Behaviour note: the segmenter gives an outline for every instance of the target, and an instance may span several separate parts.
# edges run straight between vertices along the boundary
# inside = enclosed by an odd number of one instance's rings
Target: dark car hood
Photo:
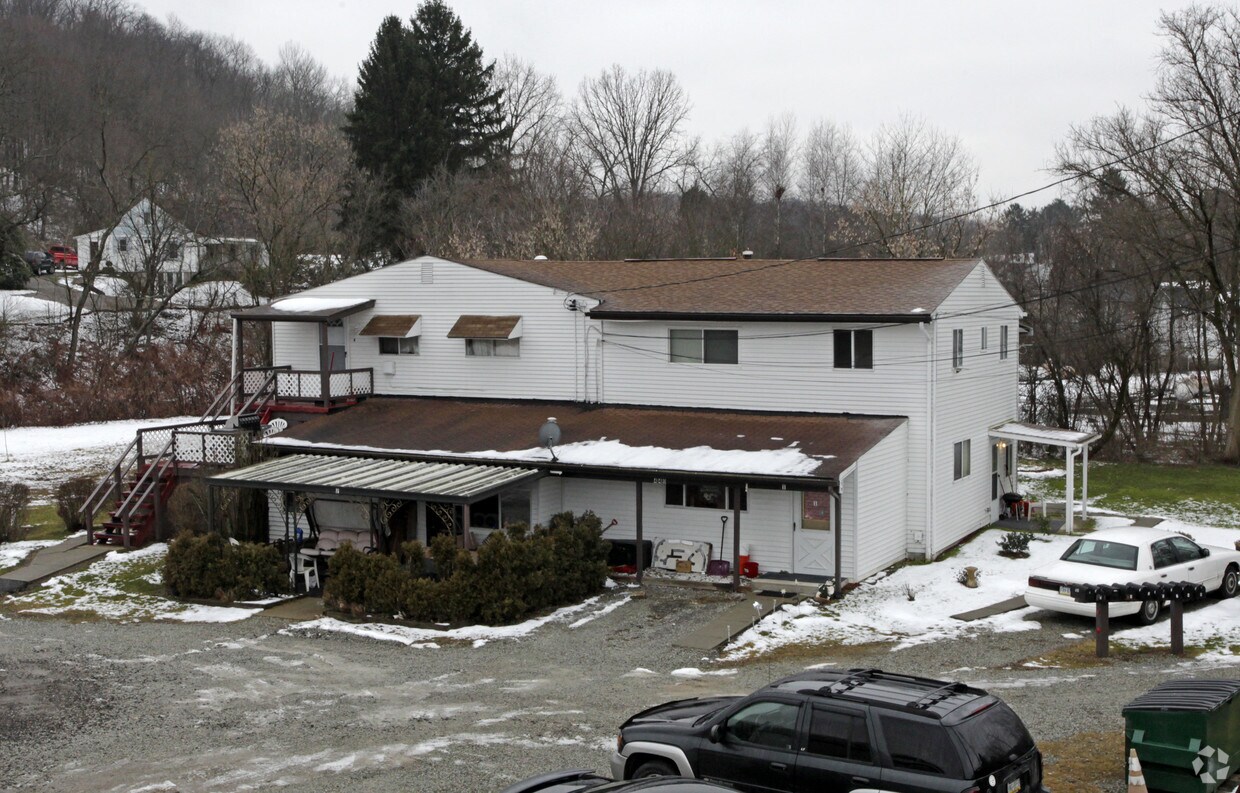
[[[675,722],[692,723],[703,716],[717,711],[738,700],[740,696],[722,696],[720,697],[698,698],[673,701],[656,706],[636,714],[623,724],[621,728],[638,724],[665,723]]]

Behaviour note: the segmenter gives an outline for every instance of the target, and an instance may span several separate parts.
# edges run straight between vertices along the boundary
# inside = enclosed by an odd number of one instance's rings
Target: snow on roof
[[[811,456],[794,447],[758,451],[722,450],[704,446],[682,449],[647,446],[629,446],[615,440],[600,439],[554,446],[554,461],[562,464],[646,470],[672,470],[676,471],[787,476],[811,475],[822,462],[833,456]],[[307,441],[292,438],[275,437],[264,440],[265,444],[289,447],[372,452],[426,456],[551,463],[553,459],[551,451],[541,447],[510,451],[493,450],[462,452],[431,450],[379,448]]]
[[[345,298],[295,297],[276,301],[271,304],[270,308],[279,311],[293,313],[301,313],[317,311],[326,311],[350,308],[370,302],[370,299]]]

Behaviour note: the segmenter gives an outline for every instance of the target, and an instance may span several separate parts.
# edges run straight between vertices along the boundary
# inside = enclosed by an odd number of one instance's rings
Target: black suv
[[[860,791],[947,793],[1047,793],[1042,785],[1042,757],[1020,718],[1000,699],[963,684],[886,673],[872,670],[814,671],[783,678],[746,697],[723,697],[674,701],[638,713],[623,724],[611,765],[615,779],[672,774],[720,782],[745,791],[781,792]]]

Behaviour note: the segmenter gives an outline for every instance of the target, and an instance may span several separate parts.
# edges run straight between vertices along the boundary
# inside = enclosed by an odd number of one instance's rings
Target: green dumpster
[[[1135,699],[1124,708],[1126,745],[1125,756],[1134,748],[1140,760],[1148,788],[1152,791],[1168,791],[1172,793],[1214,793],[1240,764],[1240,680],[1187,680],[1167,681]]]

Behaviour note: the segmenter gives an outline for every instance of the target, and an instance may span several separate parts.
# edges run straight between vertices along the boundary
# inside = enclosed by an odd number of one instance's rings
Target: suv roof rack
[[[934,711],[935,707],[957,696],[986,696],[986,692],[958,682],[950,683],[945,681],[884,672],[873,668],[858,668],[842,672],[813,675],[796,675],[775,685],[802,683],[804,692],[824,697],[863,703],[878,707],[928,715],[939,718],[954,710],[954,706],[942,712]],[[822,683],[816,687],[807,684]]]

